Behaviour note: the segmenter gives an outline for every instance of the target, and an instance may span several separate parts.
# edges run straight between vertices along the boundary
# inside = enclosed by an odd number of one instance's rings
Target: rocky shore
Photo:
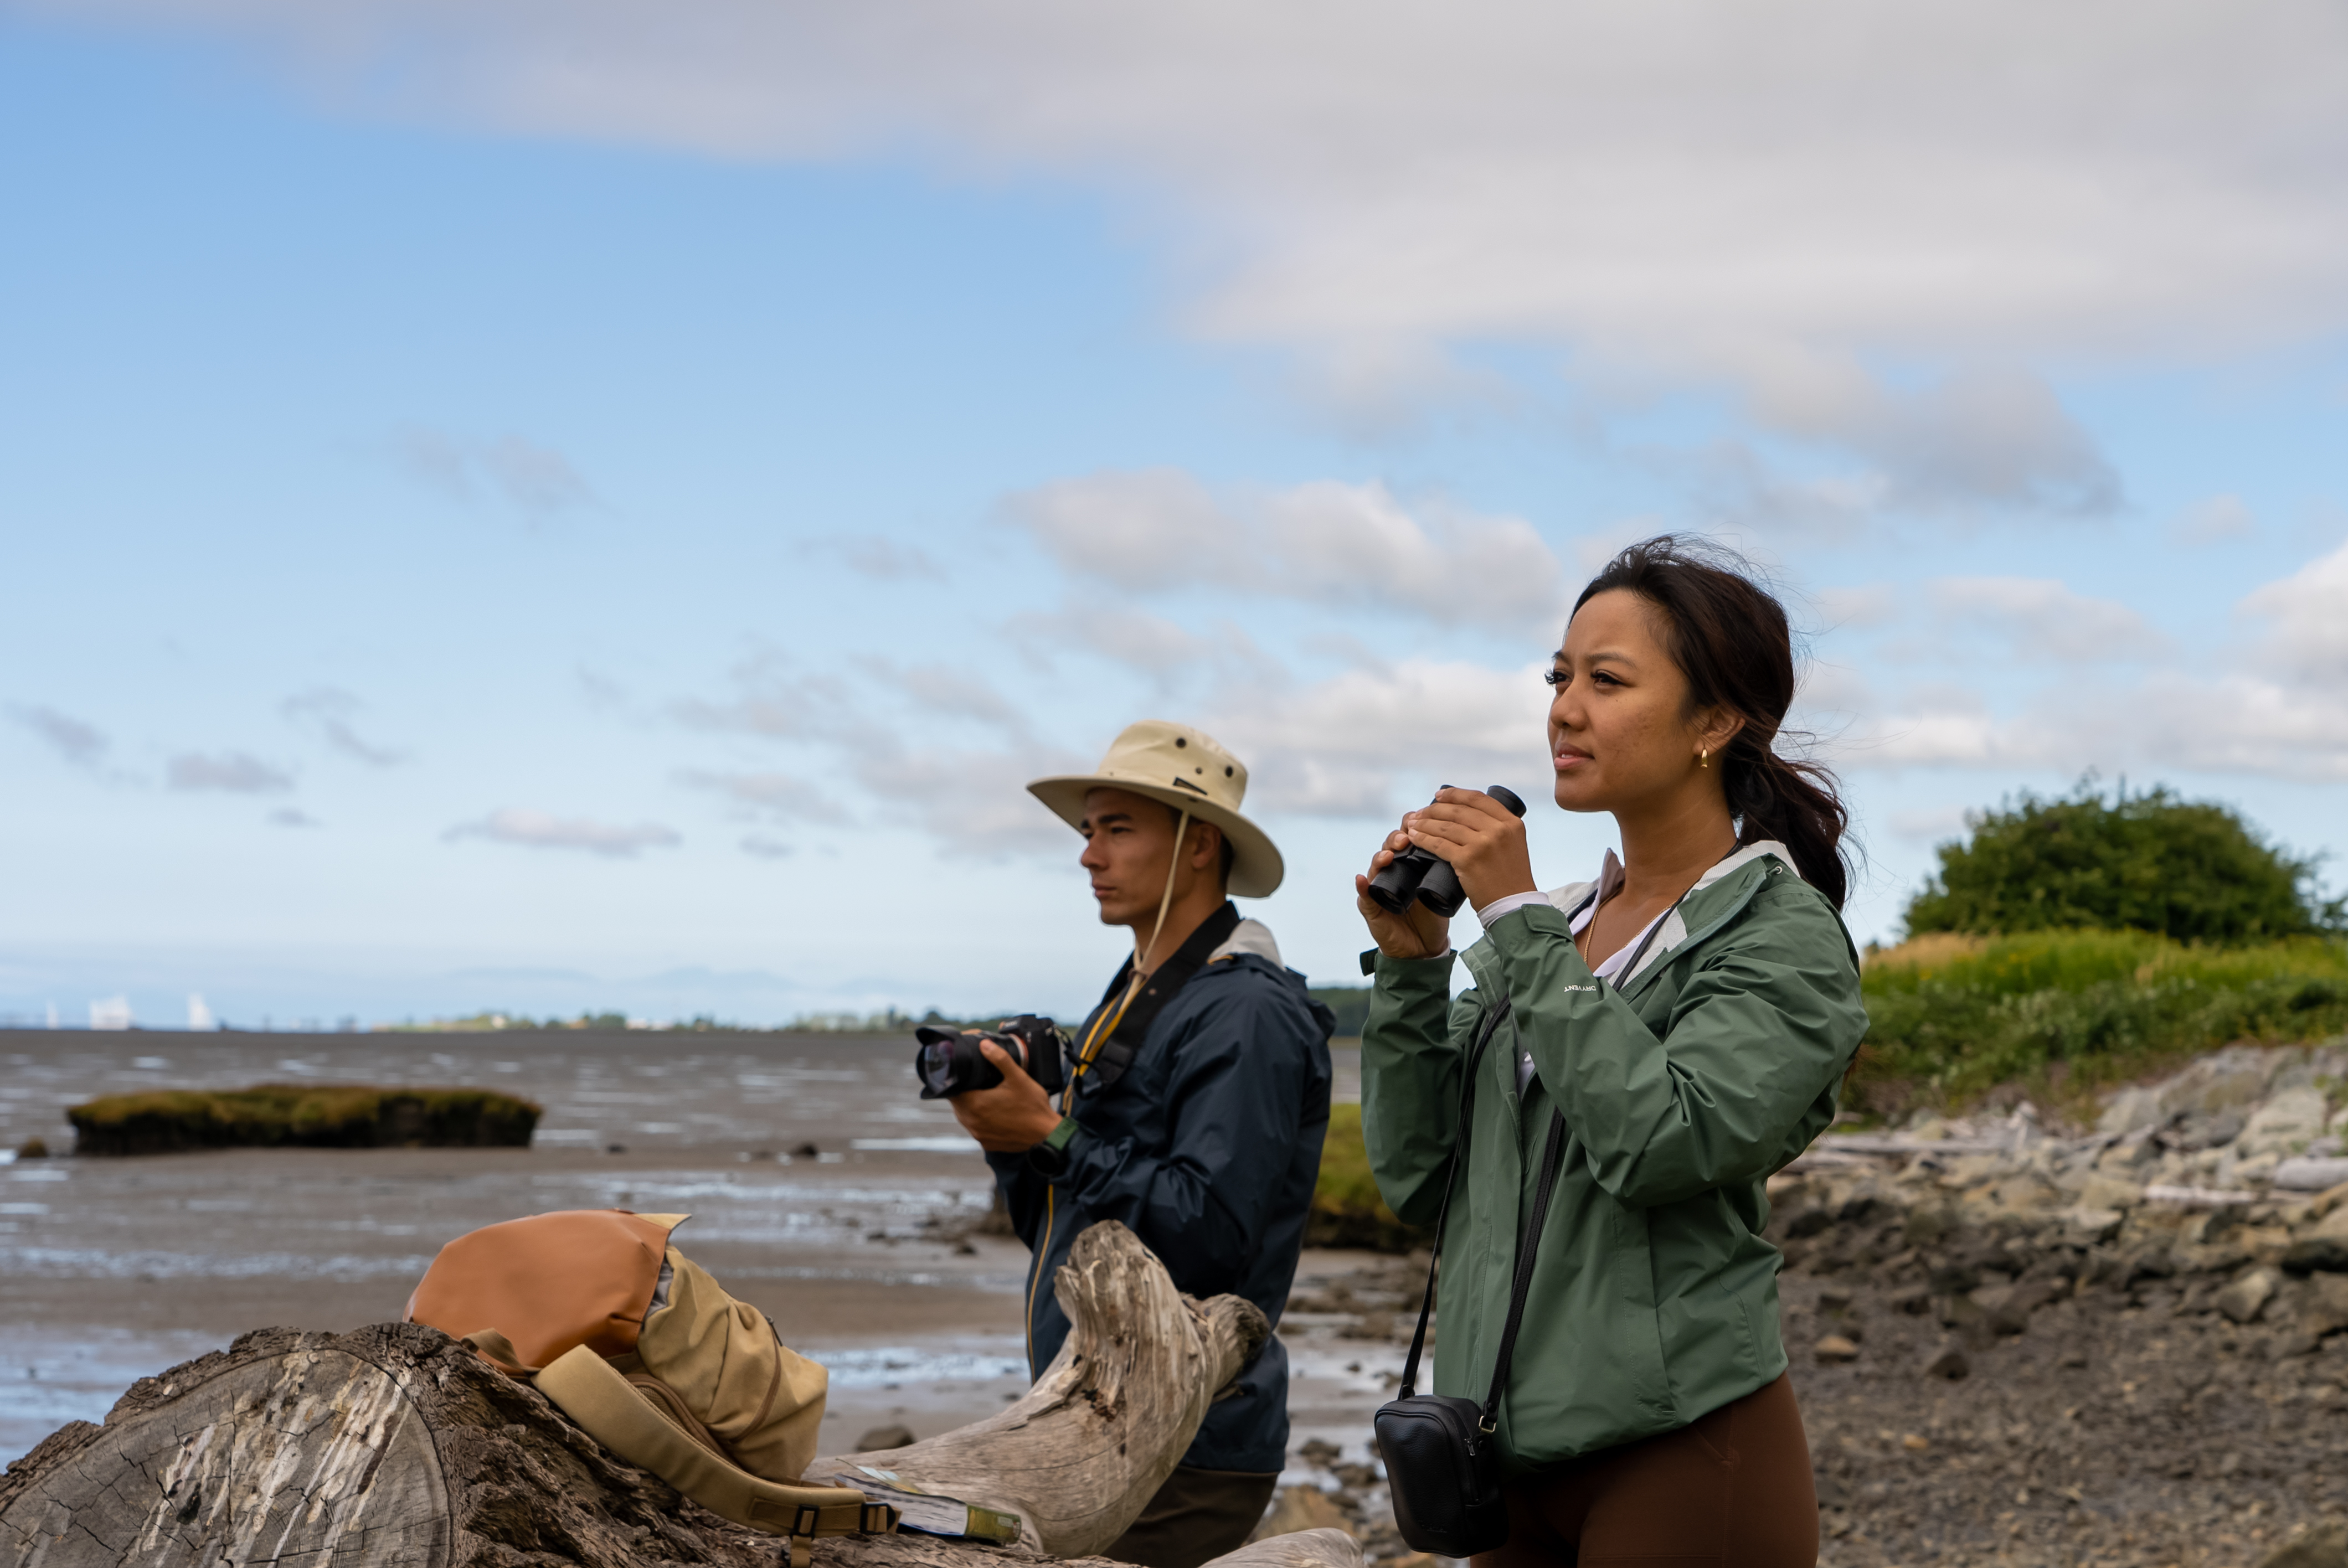
[[[1965,1121],[1922,1118],[1894,1132],[1831,1134],[1771,1183],[1771,1236],[1786,1252],[1782,1319],[1817,1469],[1824,1563],[1842,1568],[1917,1563],[2120,1564],[2158,1568],[2348,1568],[2348,1050],[2239,1047],[2203,1059],[2170,1079],[2109,1096],[2093,1129],[2048,1128],[2030,1108]],[[1296,1457],[1316,1483],[1284,1491],[1271,1528],[1344,1523],[1384,1563],[1404,1560],[1376,1467],[1309,1447]],[[1326,1282],[1291,1308],[1348,1336],[1387,1340],[1397,1367],[1422,1274],[1401,1259]]]

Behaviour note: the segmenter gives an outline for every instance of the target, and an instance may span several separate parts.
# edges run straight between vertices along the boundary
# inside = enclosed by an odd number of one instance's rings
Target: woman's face
[[[1708,716],[1688,712],[1689,682],[1666,651],[1659,612],[1627,589],[1596,594],[1575,612],[1554,660],[1550,677],[1554,691],[1547,724],[1556,778],[1554,797],[1560,807],[1575,812],[1613,811],[1658,800],[1685,787],[1708,739],[1715,749],[1726,737],[1711,738]]]

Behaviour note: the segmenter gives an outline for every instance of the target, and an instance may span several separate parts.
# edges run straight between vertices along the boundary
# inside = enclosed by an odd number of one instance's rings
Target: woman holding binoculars
[[[1806,1437],[1787,1374],[1763,1184],[1828,1125],[1865,1026],[1856,953],[1842,925],[1845,812],[1829,774],[1772,749],[1797,684],[1787,614],[1732,555],[1664,536],[1624,549],[1581,592],[1554,658],[1547,728],[1559,807],[1613,814],[1622,843],[1594,881],[1538,892],[1520,818],[1489,794],[1447,788],[1387,837],[1355,889],[1377,951],[1365,958],[1375,984],[1362,1053],[1365,1137],[1380,1189],[1398,1216],[1443,1228],[1437,1391],[1481,1402],[1499,1456],[1508,1539],[1475,1560],[1492,1568],[1621,1563],[1807,1568],[1817,1560],[1817,1507]],[[1419,899],[1390,910],[1370,884],[1414,849],[1447,862],[1486,932],[1463,956],[1451,952],[1447,921]],[[1528,1257],[1512,1357],[1497,1380],[1520,1251]],[[1464,957],[1474,988],[1450,999],[1454,958]]]

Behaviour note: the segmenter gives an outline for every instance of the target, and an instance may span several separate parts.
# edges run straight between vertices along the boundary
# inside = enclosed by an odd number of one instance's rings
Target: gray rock
[[[2126,1223],[2126,1214],[2117,1207],[2093,1206],[2084,1202],[2062,1212],[2060,1216],[2065,1244],[2085,1249],[2107,1243],[2117,1235]]]
[[[1954,1344],[1940,1348],[1923,1367],[1923,1376],[1954,1381],[1967,1377],[1971,1371],[1970,1360],[1962,1349]]]
[[[1813,1347],[1813,1354],[1820,1363],[1828,1364],[1847,1363],[1857,1359],[1859,1354],[1859,1347],[1851,1340],[1840,1335],[1827,1335],[1819,1338]]]
[[[2154,1127],[2166,1120],[2169,1113],[2163,1106],[2160,1086],[2137,1086],[2121,1089],[2113,1095],[2099,1118],[2096,1132],[2106,1136],[2123,1136]]]
[[[2252,1104],[2263,1097],[2287,1056],[2298,1054],[2280,1050],[2236,1045],[2200,1059],[2160,1085],[2161,1104],[2170,1113],[2215,1111]]]
[[[2084,1210],[2129,1210],[2140,1204],[2146,1200],[2143,1185],[2101,1173],[2089,1175],[2077,1192],[2077,1206]]]
[[[2319,1337],[2348,1328],[2348,1274],[2327,1273],[2312,1276],[2301,1314],[2300,1324],[2305,1331]]]
[[[903,1424],[892,1424],[869,1430],[859,1438],[855,1452],[880,1451],[911,1446],[917,1440],[915,1435]]]
[[[2293,1272],[2322,1271],[2348,1272],[2348,1204],[2342,1204],[2315,1224],[2298,1233],[2282,1258],[2283,1266]]]
[[[2237,1142],[2240,1153],[2247,1157],[2271,1153],[2287,1156],[2303,1152],[2310,1143],[2323,1135],[2328,1111],[2323,1091],[2312,1087],[2289,1089],[2271,1095],[2250,1115]]]
[[[2302,1155],[2282,1159],[2275,1168],[2271,1178],[2274,1186],[2297,1191],[2320,1192],[2348,1182],[2348,1157],[2330,1157]]]
[[[2181,1153],[2195,1153],[2230,1145],[2247,1124],[2248,1117],[2238,1108],[2223,1108],[2212,1111],[2195,1111],[2182,1113],[2173,1124],[2163,1128],[2157,1136],[2166,1148]]]
[[[2303,1526],[2260,1563],[2257,1568],[2348,1568],[2348,1522],[2336,1521]]]
[[[2278,1284],[2271,1273],[2263,1268],[2253,1268],[2218,1292],[2214,1305],[2229,1320],[2238,1324],[2246,1324],[2256,1320],[2276,1291]]]

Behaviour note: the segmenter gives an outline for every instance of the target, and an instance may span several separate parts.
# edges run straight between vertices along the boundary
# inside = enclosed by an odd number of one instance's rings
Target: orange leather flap
[[[671,1231],[686,1216],[602,1210],[550,1213],[482,1227],[444,1245],[409,1301],[406,1320],[429,1325],[457,1337],[494,1329],[509,1339],[523,1368],[536,1370],[581,1344],[607,1358],[633,1351],[653,1297]]]

